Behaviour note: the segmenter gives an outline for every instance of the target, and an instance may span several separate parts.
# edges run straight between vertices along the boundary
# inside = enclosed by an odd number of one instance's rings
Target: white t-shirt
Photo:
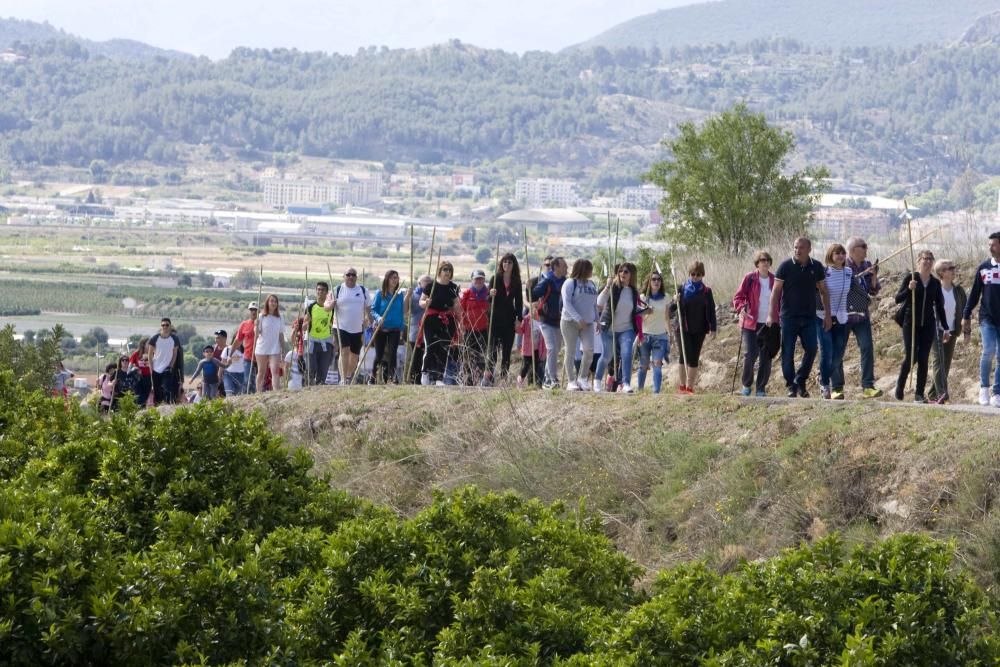
[[[850,289],[853,273],[851,269],[845,266],[842,270],[831,267],[826,267],[826,277],[825,281],[830,300],[831,315],[838,323],[843,324],[847,323],[847,295]],[[825,315],[825,310],[816,310],[817,318],[822,319]]]
[[[756,320],[758,324],[765,323],[768,317],[771,294],[771,282],[770,277],[761,278],[758,276],[760,287],[760,300],[758,306],[758,310],[756,314]]]
[[[242,352],[229,346],[223,349],[220,359],[224,362],[231,362],[225,368],[225,372],[242,375],[244,372],[244,361]]]
[[[284,362],[290,365],[290,375],[288,381],[288,389],[301,389],[303,386],[303,379],[302,374],[299,368],[298,361],[299,356],[297,351],[291,350],[285,355]]]
[[[618,333],[630,330],[634,328],[634,324],[632,320],[632,309],[633,299],[631,287],[623,287],[613,314],[614,315],[613,332]],[[611,308],[611,289],[605,289],[598,298],[598,306],[602,308]]]
[[[172,367],[173,357],[173,352],[175,348],[175,344],[173,336],[169,335],[165,337],[158,335],[155,339],[155,343],[151,342],[154,346],[154,352],[152,370],[157,373],[164,373]]]
[[[658,299],[646,298],[645,303],[652,311],[643,315],[643,330],[644,334],[657,335],[663,335],[667,333],[667,316],[668,300],[665,296]]]
[[[255,355],[279,355],[281,352],[280,336],[283,331],[284,325],[282,318],[276,315],[263,315],[258,317],[259,334],[255,342]]]
[[[356,284],[353,288],[349,288],[343,283],[334,291],[333,296],[336,300],[336,324],[337,328],[348,333],[361,333],[363,328],[365,309],[368,303],[366,290],[360,285]]]
[[[955,327],[957,302],[954,293],[954,287],[947,289],[942,285],[943,298],[944,304],[944,309],[947,319],[946,327],[949,332],[954,330]]]

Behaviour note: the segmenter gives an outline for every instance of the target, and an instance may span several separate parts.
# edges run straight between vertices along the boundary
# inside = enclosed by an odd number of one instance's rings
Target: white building
[[[666,196],[666,192],[662,188],[649,184],[645,184],[641,186],[631,186],[623,188],[614,200],[613,204],[614,208],[629,209],[657,210],[662,199]]]
[[[336,173],[329,180],[297,178],[294,174],[276,175],[272,173],[265,173],[261,179],[264,203],[272,207],[281,208],[291,205],[316,204],[331,204],[338,206],[368,203],[378,201],[382,194],[383,178],[381,171],[360,174]]]
[[[515,186],[515,200],[524,201],[527,207],[535,208],[553,205],[564,207],[572,207],[579,203],[578,187],[576,182],[571,180],[560,180],[544,178],[536,179],[517,179]]]

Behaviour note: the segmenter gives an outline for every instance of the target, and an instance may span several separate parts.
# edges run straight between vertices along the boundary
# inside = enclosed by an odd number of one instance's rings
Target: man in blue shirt
[[[816,295],[817,289],[822,297],[824,316],[822,325],[827,332],[833,326],[828,292],[825,282],[826,273],[823,265],[810,257],[811,241],[804,237],[796,240],[793,247],[793,257],[782,262],[775,274],[775,279],[767,325],[772,326],[778,318],[778,308],[780,303],[780,318],[782,345],[782,371],[790,397],[808,397],[806,383],[811,372],[818,346]],[[794,365],[796,339],[800,340],[803,350],[802,360],[797,370]]]

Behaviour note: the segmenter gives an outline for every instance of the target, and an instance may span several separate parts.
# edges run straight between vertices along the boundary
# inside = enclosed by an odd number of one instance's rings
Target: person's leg
[[[163,402],[164,398],[161,374],[157,372],[153,371],[151,377],[151,382],[154,399],[154,405],[158,405]]]
[[[577,377],[578,383],[584,391],[589,389],[590,375],[591,369],[593,365],[593,359],[595,343],[595,334],[593,324],[588,324],[579,330],[580,343],[582,352]]]
[[[771,376],[773,360],[766,345],[762,345],[758,336],[765,327],[761,324],[758,328],[758,334],[754,335],[758,349],[757,360],[757,365],[756,392],[765,392]]]
[[[625,385],[631,385],[633,355],[636,332],[632,329],[617,334],[617,337],[620,349],[621,359],[622,380]]]
[[[642,340],[638,345],[639,356],[639,360],[637,378],[637,389],[642,390],[645,386],[645,382],[651,363],[652,356],[653,340],[651,336],[645,335]]]
[[[214,383],[210,384],[207,383],[203,385],[203,394],[205,399],[214,399],[218,397],[218,383]]]
[[[686,370],[688,389],[693,391],[696,385],[698,373],[698,369],[700,365],[700,355],[706,335],[705,333],[688,335],[686,339],[688,346],[688,351],[689,359]]]
[[[373,345],[374,345],[374,360],[371,381],[385,383],[384,355],[386,351],[387,336],[385,330],[381,329],[375,334]]]
[[[545,368],[545,374],[546,382],[556,385],[559,385],[559,372],[558,365],[559,353],[561,348],[562,338],[559,328],[554,326],[543,323],[541,328],[547,350],[547,354]]]
[[[917,342],[918,346],[916,358],[917,360],[917,372],[915,398],[925,398],[925,391],[928,374],[928,361],[935,334],[935,326],[920,327],[917,331]]]
[[[424,339],[425,351],[423,363],[423,372],[427,373],[429,379],[432,383],[443,379],[447,360],[447,348],[445,344],[447,331],[443,324],[436,318],[431,318],[425,321],[424,332]]]
[[[931,382],[927,392],[927,399],[933,402],[945,395],[945,376],[946,378],[945,349],[946,345],[941,339],[941,334],[935,333],[934,339],[931,350]]]
[[[741,328],[741,332],[742,346],[744,351],[741,381],[741,386],[748,389],[754,385],[754,365],[759,355],[759,349],[756,330]]]
[[[871,323],[870,319],[866,318],[850,326],[854,333],[860,355],[861,377],[861,384],[863,389],[875,389],[874,347]]]
[[[847,325],[837,323],[831,331],[832,351],[831,376],[832,388],[842,392],[845,384],[845,380],[843,366],[843,360],[848,340],[848,332]]]
[[[819,366],[820,384],[824,391],[830,387],[834,353],[833,344],[833,329],[826,331],[821,324],[816,328],[820,354],[820,362]]]
[[[600,334],[602,339],[603,352],[599,357],[595,372],[595,379],[599,382],[603,381],[604,376],[612,356],[610,352],[612,348],[612,337],[610,331],[606,330],[603,327]]]
[[[386,337],[382,368],[385,374],[383,381],[386,384],[396,382],[397,357],[401,334],[400,329],[386,332]]]
[[[315,371],[316,375],[316,384],[321,386],[325,384],[333,360],[334,350],[334,345],[332,340],[319,344],[320,349],[318,359],[318,367]]]
[[[512,349],[514,348],[515,334],[513,321],[504,327],[501,333],[500,339],[501,349],[501,365],[500,376],[503,380],[509,375],[511,360]]]
[[[576,321],[561,320],[560,325],[560,329],[563,345],[565,350],[564,363],[567,385],[575,384],[577,380],[577,372],[575,364],[575,354],[580,336],[580,330]]]
[[[817,327],[822,328],[822,322],[814,317],[807,317],[799,324],[800,330],[800,338],[802,342],[803,350],[803,355],[801,364],[795,376],[795,381],[801,392],[805,387],[812,370],[818,347],[818,337],[816,331]]]
[[[782,345],[781,354],[781,362],[783,377],[788,388],[795,388],[795,370],[794,361],[796,341],[799,335],[799,320],[789,317],[781,319],[781,341]]]
[[[899,400],[903,400],[906,385],[910,371],[911,365],[911,333],[909,327],[904,327],[902,331],[902,335],[904,350],[904,357],[902,361],[895,389],[895,397]]]
[[[272,390],[276,390],[281,389],[283,385],[286,387],[290,378],[284,378],[284,382],[282,382],[282,377],[280,373],[282,358],[280,354],[273,355],[268,355],[268,366],[271,372],[271,384]]]
[[[943,373],[943,391],[940,395],[946,395],[948,392],[948,378],[958,338],[958,335],[950,337],[948,342],[942,344],[943,354],[944,352]]]
[[[668,350],[668,340],[666,335],[658,335],[653,338],[650,348],[650,354],[652,366],[653,386],[653,393],[660,394],[662,387],[662,373],[664,361]]]
[[[264,384],[268,367],[269,359],[270,355],[255,354],[255,360],[257,368],[256,386],[262,391],[264,390]]]
[[[997,355],[998,335],[998,327],[991,322],[980,320],[980,330],[982,342],[982,352],[980,362],[980,387],[987,388],[991,386],[991,373],[994,359]],[[993,386],[993,393],[1000,393],[997,391],[1000,387]],[[1000,365],[998,365],[998,372],[1000,372]],[[992,384],[1000,384],[1000,382],[995,382]],[[1000,380],[1000,376],[996,379]]]

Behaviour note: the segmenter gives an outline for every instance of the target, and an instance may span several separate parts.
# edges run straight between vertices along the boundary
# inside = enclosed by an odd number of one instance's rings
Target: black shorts
[[[338,329],[339,339],[341,348],[346,348],[353,354],[359,354],[361,350],[362,346],[363,337],[361,332],[355,333],[351,333]]]
[[[681,347],[681,362],[685,365],[691,368],[696,368],[699,366],[700,356],[703,344],[706,337],[706,333],[698,333],[694,334],[688,333],[683,333],[683,344]]]

